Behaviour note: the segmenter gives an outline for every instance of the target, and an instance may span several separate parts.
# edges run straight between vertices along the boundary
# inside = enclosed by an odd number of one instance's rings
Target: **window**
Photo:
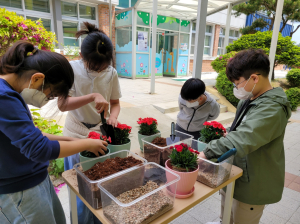
[[[79,5],[80,18],[94,20],[96,19],[96,8],[94,7],[82,5]]]
[[[204,46],[204,55],[210,56],[211,55],[212,37],[213,26],[209,25],[206,25],[205,35]],[[192,28],[192,34],[191,49],[191,53],[193,56],[195,47],[196,27],[196,23],[193,23]]]
[[[3,6],[8,7],[12,7],[21,9],[22,7],[22,0],[0,0],[0,5]]]
[[[63,31],[64,41],[64,45],[75,46],[79,46],[79,44],[77,40],[76,39],[75,35],[78,29],[78,23],[72,22],[63,22]]]
[[[81,5],[83,4],[62,1],[61,4],[62,13],[63,19],[63,29],[64,45],[80,47],[86,35],[83,35],[77,40],[75,36],[77,31],[78,31],[85,21],[98,25],[96,19],[97,18],[96,13],[96,7],[87,5]]]
[[[126,8],[133,7],[136,3],[138,0],[119,0],[119,5],[117,5],[115,10],[123,9]]]
[[[77,3],[61,2],[61,8],[62,14],[63,16],[76,17],[77,19]]]
[[[25,0],[25,9],[30,10],[42,12],[45,12],[50,13],[50,7],[49,0]]]
[[[51,31],[51,19],[47,19],[41,18],[41,20],[43,24],[43,25],[47,31]],[[26,19],[31,19],[33,21],[38,21],[40,18],[28,16],[27,15]]]
[[[221,55],[225,53],[224,49],[225,51],[224,41],[225,43],[225,28],[220,28],[219,40],[218,45],[218,53],[216,54]],[[239,31],[234,30],[230,30],[229,33],[229,43],[233,43],[233,41],[238,39],[240,35]]]

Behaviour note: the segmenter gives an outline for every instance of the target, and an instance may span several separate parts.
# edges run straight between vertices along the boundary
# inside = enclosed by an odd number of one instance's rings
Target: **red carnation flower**
[[[169,148],[173,150],[175,148],[173,146],[169,146],[171,147]]]
[[[183,148],[181,145],[177,145],[177,148],[175,145],[175,147],[178,152],[182,152]]]

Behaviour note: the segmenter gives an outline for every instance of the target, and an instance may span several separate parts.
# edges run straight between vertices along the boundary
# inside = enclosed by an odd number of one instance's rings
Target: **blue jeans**
[[[22,224],[26,223],[31,224],[65,224],[66,222],[65,215],[62,206],[51,182],[48,175],[45,180],[38,185],[29,189],[14,193],[8,194],[0,194],[0,223],[3,224]]]
[[[102,224],[97,217],[93,215],[93,214],[88,208],[80,199],[77,195],[76,197],[77,207],[78,219],[78,223],[81,224]],[[79,154],[77,154],[67,157],[64,158],[64,169],[66,170],[73,169],[73,166],[78,163],[80,162]]]

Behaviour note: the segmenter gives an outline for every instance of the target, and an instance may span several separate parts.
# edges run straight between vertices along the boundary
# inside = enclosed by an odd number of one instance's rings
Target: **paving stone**
[[[190,215],[186,213],[182,215],[176,219],[171,222],[171,224],[203,224]]]
[[[279,217],[283,219],[287,222],[291,217],[296,210],[293,210],[284,206],[279,204],[280,203],[275,203],[277,204],[272,204],[268,206],[267,207],[264,211],[268,213],[268,212],[278,216]]]
[[[280,202],[277,203],[277,205],[281,205],[286,207],[294,211],[296,211],[300,206],[300,202],[291,198],[290,198],[287,196],[283,195],[283,196]]]
[[[222,213],[221,212],[221,201],[213,197],[210,197],[209,200],[208,200],[202,204],[205,207],[209,209],[218,214]]]
[[[260,223],[267,224],[283,224],[287,222],[289,220],[281,218],[278,216],[272,213],[266,211],[266,208],[263,213],[263,215],[260,220]]]
[[[292,199],[300,202],[300,193],[291,189],[285,187],[283,191],[283,195],[288,197]]]
[[[289,222],[295,224],[299,224],[300,222],[300,208],[297,209],[297,210],[292,216],[289,220]]]
[[[207,208],[202,205],[196,205],[194,209],[187,213],[189,214],[199,221],[203,223],[211,222],[217,218],[218,216],[219,218],[219,214],[218,214]]]

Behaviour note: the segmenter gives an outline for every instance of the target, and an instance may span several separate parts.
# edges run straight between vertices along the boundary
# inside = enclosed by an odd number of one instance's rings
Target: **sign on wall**
[[[148,47],[147,49],[148,43],[148,32],[146,32],[138,31],[138,51],[148,51]]]

